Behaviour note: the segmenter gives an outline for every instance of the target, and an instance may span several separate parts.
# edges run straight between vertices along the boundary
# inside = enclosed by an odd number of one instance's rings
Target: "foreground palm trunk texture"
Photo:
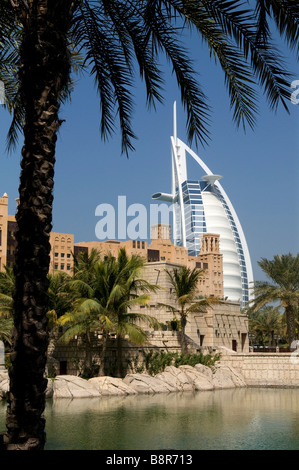
[[[44,376],[48,341],[46,330],[47,322],[47,299],[49,259],[50,248],[49,235],[52,228],[52,195],[54,171],[56,136],[59,125],[58,116],[60,94],[68,82],[70,62],[67,45],[67,33],[73,2],[65,0],[27,1],[28,9],[19,7],[20,17],[23,27],[23,33],[20,54],[20,70],[21,96],[25,110],[24,141],[22,152],[20,187],[20,199],[17,214],[18,232],[15,270],[16,282],[14,316],[13,350],[11,358],[10,383],[7,417],[7,431],[3,437],[3,447],[7,450],[43,450],[45,443],[45,421],[43,417],[47,381]]]

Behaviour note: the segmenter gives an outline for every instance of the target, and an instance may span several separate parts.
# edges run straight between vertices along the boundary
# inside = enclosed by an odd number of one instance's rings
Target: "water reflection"
[[[117,450],[178,449],[299,449],[299,430],[298,426],[299,404],[299,391],[295,389],[258,389],[251,388],[200,392],[190,392],[152,395],[148,396],[108,397],[89,399],[56,399],[47,403],[46,413],[47,427],[47,449],[98,449]],[[4,420],[4,406],[0,411],[0,425]]]

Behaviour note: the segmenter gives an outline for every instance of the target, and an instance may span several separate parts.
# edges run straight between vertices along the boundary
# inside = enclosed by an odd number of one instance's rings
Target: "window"
[[[136,248],[136,241],[133,241],[133,248]]]
[[[55,264],[54,267],[55,270],[58,270],[58,264]]]
[[[62,254],[61,252],[61,256],[63,259],[65,254],[63,252]]]
[[[64,264],[61,264],[60,269],[63,270],[64,270]]]
[[[67,268],[68,272],[71,268],[71,267],[68,263]]]
[[[67,255],[67,258],[70,258],[71,256],[69,252]]]
[[[58,257],[58,252],[55,252],[55,257]]]

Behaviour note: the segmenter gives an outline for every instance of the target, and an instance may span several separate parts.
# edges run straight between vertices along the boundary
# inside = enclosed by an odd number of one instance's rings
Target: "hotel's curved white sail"
[[[186,247],[190,255],[197,255],[200,251],[200,238],[203,233],[216,233],[220,235],[220,251],[223,256],[223,278],[224,296],[233,301],[240,301],[243,306],[250,299],[249,288],[253,280],[252,267],[247,243],[239,220],[231,202],[219,182],[221,176],[213,174],[204,162],[183,142],[177,138],[176,121],[176,105],[174,105],[174,134],[171,138],[172,160],[172,189],[171,194],[157,193],[153,195],[153,199],[164,200],[173,203],[173,213],[174,221],[173,234],[174,244]],[[188,179],[186,159],[188,153],[206,173],[200,180]]]

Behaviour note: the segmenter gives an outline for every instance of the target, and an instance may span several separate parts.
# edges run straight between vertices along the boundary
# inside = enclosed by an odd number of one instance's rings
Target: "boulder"
[[[53,398],[76,398],[97,397],[101,396],[100,392],[97,389],[93,384],[86,380],[82,378],[75,376],[65,375],[55,377],[53,385]]]
[[[163,379],[178,391],[191,391],[193,390],[193,386],[188,377],[182,369],[174,367],[175,366],[167,366],[162,374],[163,374]]]
[[[137,391],[124,382],[121,378],[116,378],[108,376],[104,376],[100,377],[96,377],[89,379],[89,383],[90,383],[99,391],[102,396],[124,396],[137,394]]]
[[[232,377],[232,373],[230,369],[224,366],[218,365],[214,368],[213,375],[213,384],[215,389],[235,388],[236,386],[234,381]]]
[[[52,379],[48,379],[48,382],[46,392],[46,398],[52,398],[53,396],[53,383]]]
[[[160,393],[173,391],[171,387],[166,383],[156,376],[152,376],[145,374],[129,374],[122,380],[127,384],[134,389],[137,393],[141,393],[145,394],[150,393]]]
[[[5,399],[8,397],[9,387],[9,378],[8,371],[5,369],[1,369],[0,372],[0,401],[1,399]]]
[[[178,367],[187,375],[189,381],[192,385],[193,389],[198,391],[205,390],[213,390],[214,388],[212,377],[210,380],[206,374],[202,373],[197,369],[194,367],[186,365]]]
[[[166,384],[167,384],[171,391],[175,392],[183,390],[182,389],[181,382],[179,381],[178,380],[176,376],[168,371],[164,371],[156,375],[156,377]]]
[[[211,367],[206,366],[202,364],[196,364],[194,367],[194,369],[198,372],[199,372],[204,375],[211,381],[212,381],[213,373],[213,371]]]
[[[226,382],[228,379],[234,384],[231,386],[238,387],[246,387],[247,384],[243,375],[235,369],[229,365],[225,365],[219,364],[215,367],[215,374],[217,377],[217,381],[221,380],[221,376]]]

